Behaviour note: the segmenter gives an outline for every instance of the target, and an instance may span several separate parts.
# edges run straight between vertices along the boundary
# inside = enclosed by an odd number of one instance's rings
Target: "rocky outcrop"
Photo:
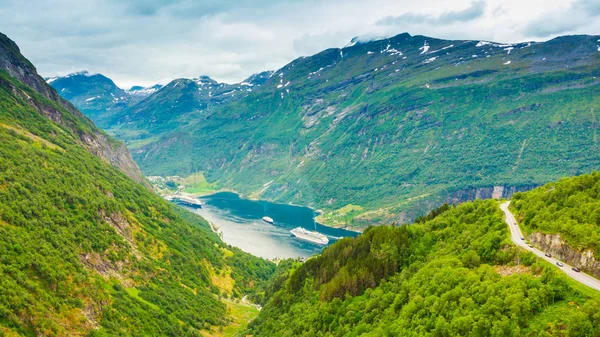
[[[35,68],[21,53],[17,45],[6,36],[0,33],[0,71],[4,70],[12,77],[28,86],[49,100],[59,104],[63,109],[57,109],[56,106],[33,98],[11,85],[13,91],[24,99],[42,115],[56,123],[61,125],[72,131],[77,140],[94,155],[116,167],[133,179],[149,187],[151,187],[145,179],[126,148],[123,144],[112,139],[100,130],[70,103],[61,97],[37,72]],[[83,130],[73,121],[74,119],[84,124],[89,130]],[[67,118],[62,114],[71,114],[72,118]]]
[[[571,265],[579,268],[600,279],[600,261],[595,259],[593,251],[589,250],[582,252],[575,250],[562,239],[559,234],[547,234],[536,232],[526,236],[535,246],[557,258]]]
[[[131,227],[129,223],[125,217],[119,213],[113,213],[109,215],[103,210],[99,211],[99,215],[121,235],[128,242],[133,246],[134,245],[133,234]]]
[[[506,186],[505,186],[503,185],[498,185],[494,186],[466,189],[459,190],[452,192],[445,201],[451,204],[456,204],[471,201],[478,199],[510,199],[513,194],[530,190],[536,188],[537,185]]]
[[[38,75],[35,68],[20,52],[20,50],[16,44],[5,35],[0,32],[0,69],[7,71],[12,77],[24,83],[47,98],[56,101],[60,101],[60,97],[57,92],[47,85],[44,79]]]
[[[81,140],[83,141],[84,145],[91,153],[116,167],[131,178],[143,184],[147,187],[150,188],[149,184],[142,174],[137,165],[132,158],[130,153],[126,147],[121,142],[117,142],[106,135],[102,133],[97,133],[93,134],[84,134],[80,135]]]
[[[131,287],[134,285],[134,281],[128,277],[126,267],[130,267],[127,263],[122,261],[114,262],[96,252],[90,252],[92,253],[81,254],[79,257],[80,262],[87,267],[96,272],[106,279],[115,278],[125,287]]]

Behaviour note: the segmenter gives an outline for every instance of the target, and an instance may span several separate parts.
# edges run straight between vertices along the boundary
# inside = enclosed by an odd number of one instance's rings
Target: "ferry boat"
[[[293,235],[299,239],[304,240],[309,242],[323,245],[327,245],[329,243],[329,239],[324,235],[315,231],[313,232],[307,230],[301,227],[297,227],[290,231]]]
[[[195,208],[202,208],[202,204],[201,201],[196,198],[191,197],[182,195],[174,195],[171,200],[174,202],[190,207]]]
[[[261,219],[264,221],[270,224],[273,224],[274,222],[274,221],[271,217],[265,216]]]

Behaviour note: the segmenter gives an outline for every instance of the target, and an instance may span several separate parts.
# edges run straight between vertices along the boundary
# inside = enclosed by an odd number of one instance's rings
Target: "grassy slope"
[[[216,296],[224,291],[212,284],[210,270],[220,272],[227,269],[235,284],[230,295],[238,296],[268,278],[275,266],[233,248],[234,254],[225,254],[225,245],[211,232],[206,221],[173,206],[86,151],[75,141],[78,124],[86,125],[54,102],[47,100],[26,86],[16,81],[4,72],[0,72],[0,239],[0,332],[28,336],[38,335],[57,336],[92,335],[96,336],[199,335],[200,329],[229,324],[225,306]],[[42,108],[50,106],[61,111],[63,117],[73,119],[69,130],[41,116],[32,104]]]
[[[478,201],[453,208],[426,222],[397,228],[383,227],[371,228],[358,238],[343,240],[326,249],[321,256],[310,260],[296,270],[271,297],[249,330],[255,336],[521,336],[592,336],[600,333],[600,317],[597,311],[600,295],[572,282],[553,267],[525,252],[520,252],[510,243],[507,229],[496,201]],[[387,265],[390,272],[388,276],[376,274],[381,268],[370,268],[374,264]]]
[[[214,329],[208,332],[204,332],[204,336],[217,337],[230,337],[239,336],[239,333],[245,330],[250,322],[258,316],[259,310],[255,307],[238,302],[230,301],[226,301],[228,314],[232,317],[232,323],[222,328]]]

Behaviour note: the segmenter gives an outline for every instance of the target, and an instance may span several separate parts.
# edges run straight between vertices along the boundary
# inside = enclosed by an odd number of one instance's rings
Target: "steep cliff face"
[[[149,185],[134,162],[125,146],[121,143],[113,140],[100,130],[70,103],[62,98],[58,94],[37,72],[35,68],[21,53],[17,45],[5,35],[0,32],[0,69],[5,71],[14,78],[35,90],[50,102],[42,102],[32,99],[11,84],[12,91],[27,100],[29,104],[50,120],[63,126],[70,130],[77,136],[81,144],[96,156],[116,167],[133,179],[149,187]],[[52,104],[56,103],[59,107]],[[70,116],[63,115],[70,114]]]
[[[455,204],[482,199],[510,199],[515,193],[528,191],[533,189],[538,186],[534,185],[510,186],[499,185],[497,186],[485,187],[479,188],[463,189],[455,191],[446,199],[446,203]]]
[[[545,234],[540,232],[536,232],[526,236],[534,245],[551,254],[555,257],[571,265],[576,266],[594,276],[600,279],[600,261],[595,259],[594,254],[592,250],[588,250],[581,252],[577,251],[572,248],[563,240],[559,234]]]
[[[133,160],[128,150],[125,145],[119,142],[116,142],[104,133],[85,133],[80,135],[80,138],[91,153],[121,170],[125,174],[136,181],[141,183],[148,187],[151,187]]]

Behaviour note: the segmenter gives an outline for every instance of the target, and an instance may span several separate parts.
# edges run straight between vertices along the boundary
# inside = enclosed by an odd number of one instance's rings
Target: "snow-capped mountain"
[[[101,74],[93,74],[85,70],[62,76],[44,78],[50,85],[56,89],[61,96],[70,101],[99,126],[105,128],[108,126],[108,122],[114,116],[138,103],[161,88],[163,87],[159,85],[148,87],[135,86],[128,90],[121,89],[109,78]]]
[[[148,87],[138,86],[134,86],[127,90],[126,91],[127,93],[131,95],[145,98],[149,96],[159,90],[164,86],[160,84],[158,84]]]

